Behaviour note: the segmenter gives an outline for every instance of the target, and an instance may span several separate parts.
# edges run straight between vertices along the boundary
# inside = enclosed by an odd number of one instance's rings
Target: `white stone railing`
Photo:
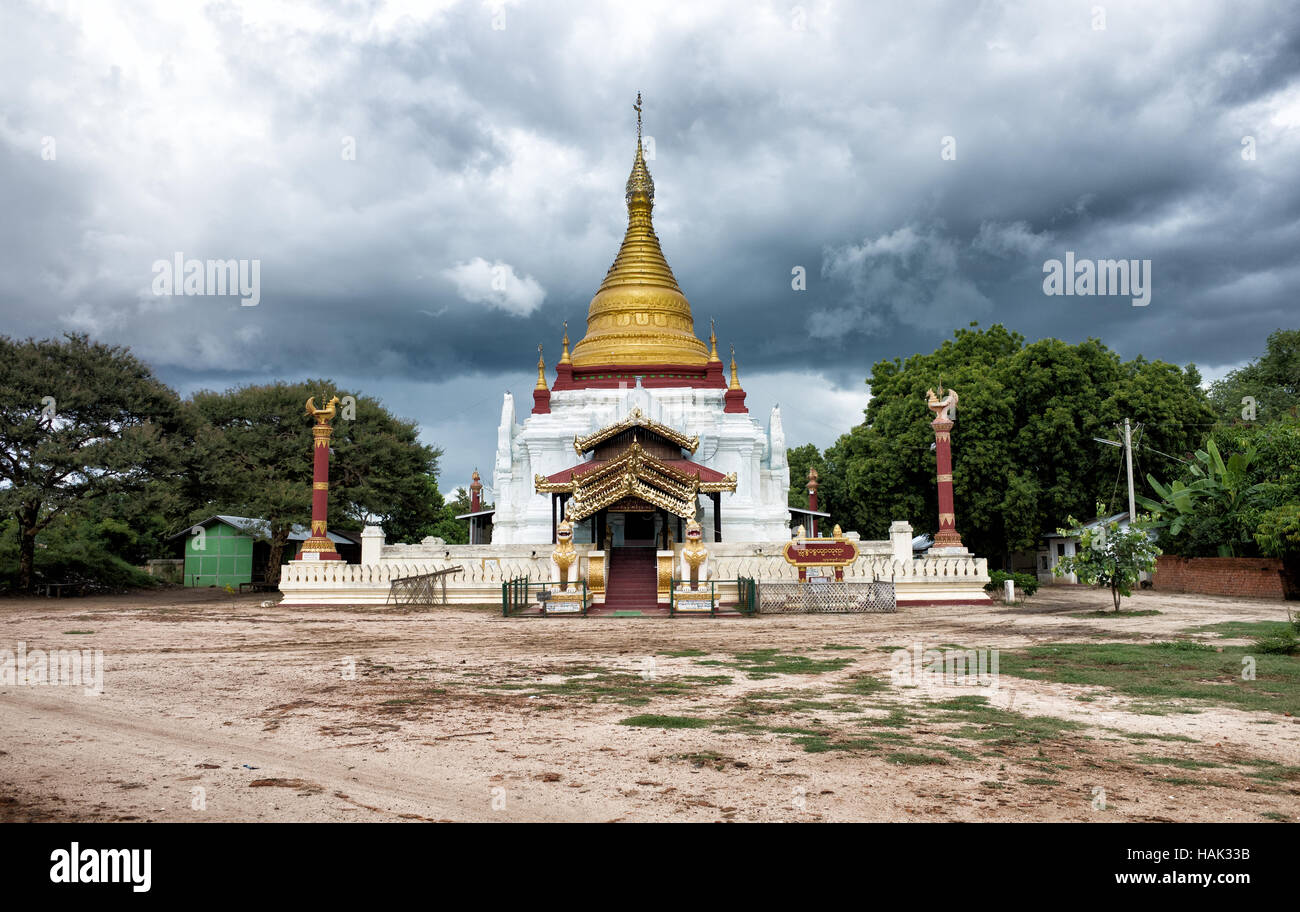
[[[456,566],[461,567],[461,571],[448,577],[448,585],[453,587],[498,585],[517,576],[528,576],[534,580],[548,579],[552,570],[549,559],[519,558],[458,558],[439,560],[419,559],[385,560],[379,564],[355,565],[331,561],[294,561],[281,568],[281,583],[296,586],[317,584],[332,585],[386,585],[399,578],[426,574]]]
[[[466,603],[490,601],[503,582],[525,575],[534,581],[548,581],[552,576],[551,545],[448,545],[436,539],[409,545],[385,545],[380,535],[369,534],[362,550],[370,561],[357,565],[328,561],[293,561],[281,568],[281,589],[290,604],[383,604],[393,580],[436,572],[456,565],[462,569],[446,578],[449,599]],[[969,592],[977,595],[988,580],[987,560],[973,557],[910,557],[911,529],[906,523],[895,523],[888,541],[859,541],[859,557],[843,571],[846,581],[892,580],[917,596],[922,592],[934,591],[939,598],[953,598],[955,593]],[[742,576],[774,581],[798,579],[798,569],[784,559],[784,543],[709,543],[711,579],[732,581]],[[586,576],[585,557],[578,571]],[[577,545],[581,553],[592,546]]]
[[[930,558],[895,561],[886,556],[862,554],[856,561],[844,568],[845,579],[862,580],[886,580],[923,582],[949,580],[955,581],[988,582],[987,559],[974,557]],[[710,559],[713,578],[734,580],[740,576],[774,580],[796,580],[799,572],[779,554],[745,555],[728,555],[723,554]]]

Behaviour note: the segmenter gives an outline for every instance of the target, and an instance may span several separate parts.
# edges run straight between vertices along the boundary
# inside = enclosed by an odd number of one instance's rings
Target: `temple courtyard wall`
[[[280,588],[286,606],[385,605],[393,580],[459,567],[459,571],[446,577],[447,602],[453,604],[500,604],[503,583],[522,576],[535,583],[553,580],[552,544],[452,545],[433,539],[417,544],[384,544],[382,533],[372,527],[364,533],[361,564],[347,564],[335,561],[293,561],[282,568]],[[907,523],[894,523],[888,540],[860,541],[851,533],[859,548],[859,558],[844,568],[844,579],[849,582],[894,581],[897,604],[971,604],[989,599],[983,587],[989,578],[986,558],[929,554],[916,559],[911,551],[912,529]],[[742,576],[767,581],[798,581],[798,571],[782,554],[788,540],[769,542],[709,543],[709,578],[720,581],[717,595],[722,602],[737,599],[735,580]],[[578,576],[586,580],[591,545],[575,544],[580,554]],[[680,566],[680,543],[674,547],[674,567]]]

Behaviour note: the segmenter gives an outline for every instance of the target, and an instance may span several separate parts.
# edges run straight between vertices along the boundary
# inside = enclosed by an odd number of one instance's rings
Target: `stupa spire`
[[[637,142],[633,165],[624,190],[629,220],[625,236],[615,259],[589,307],[587,333],[573,348],[572,361],[575,367],[598,365],[705,365],[708,360],[707,348],[695,335],[690,306],[665,259],[653,226],[652,217],[655,189],[645,158],[642,131],[642,104],[639,92],[634,107],[637,113]]]
[[[538,377],[535,390],[548,390],[545,374],[545,364],[543,354],[543,347],[540,343],[538,346],[539,356],[538,367]]]

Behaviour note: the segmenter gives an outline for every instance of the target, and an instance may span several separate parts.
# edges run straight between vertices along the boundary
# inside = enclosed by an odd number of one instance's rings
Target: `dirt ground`
[[[1112,690],[1001,676],[997,689],[898,686],[890,680],[891,647],[962,645],[1008,650],[1049,642],[1165,640],[1202,624],[1283,619],[1283,603],[1141,592],[1125,607],[1162,613],[1118,619],[1078,616],[1110,605],[1107,594],[1061,586],[1017,606],[905,608],[895,614],[706,619],[504,619],[497,609],[283,609],[213,590],[178,590],[100,598],[0,600],[0,649],[103,649],[105,689],[96,697],[74,686],[0,686],[0,820],[297,821],[933,821],[1259,821],[1300,817],[1297,781],[1264,782],[1242,773],[1242,762],[1300,763],[1300,719],[1205,705],[1196,712],[1151,715]],[[1046,716],[1079,723],[1041,740],[1008,739],[965,741],[933,703],[974,693],[1020,720]],[[767,675],[743,654],[767,648],[812,664]],[[623,721],[638,716],[674,717],[693,727],[643,727]]]

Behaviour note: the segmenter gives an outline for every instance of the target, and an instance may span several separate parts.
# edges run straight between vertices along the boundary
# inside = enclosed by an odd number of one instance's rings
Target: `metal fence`
[[[810,580],[806,582],[778,581],[760,581],[756,584],[758,612],[771,614],[784,613],[841,613],[896,612],[897,606],[894,583],[890,581],[854,581]]]
[[[463,568],[457,565],[426,574],[398,578],[391,581],[389,594],[385,604],[401,607],[428,607],[447,604],[446,585],[447,576],[460,572]]]
[[[531,615],[535,616],[586,615],[591,604],[590,592],[585,581],[581,581],[580,599],[557,599],[556,584],[548,581],[532,582],[528,576],[519,576],[502,583],[502,614],[506,617]]]
[[[747,615],[754,615],[758,610],[758,583],[753,577],[738,577],[737,581],[738,597],[738,612]]]
[[[707,613],[715,617],[721,607],[729,611],[733,609],[742,614],[751,615],[755,613],[757,603],[756,599],[757,585],[753,578],[741,577],[735,580],[709,580],[699,583],[699,590],[692,592],[684,591],[681,587],[685,581],[677,578],[671,579],[669,610],[670,617],[680,614],[704,614],[704,610],[698,607],[702,603],[707,603],[709,607]],[[724,606],[720,603],[719,586],[735,583],[737,587],[738,599],[735,606],[728,604]]]

